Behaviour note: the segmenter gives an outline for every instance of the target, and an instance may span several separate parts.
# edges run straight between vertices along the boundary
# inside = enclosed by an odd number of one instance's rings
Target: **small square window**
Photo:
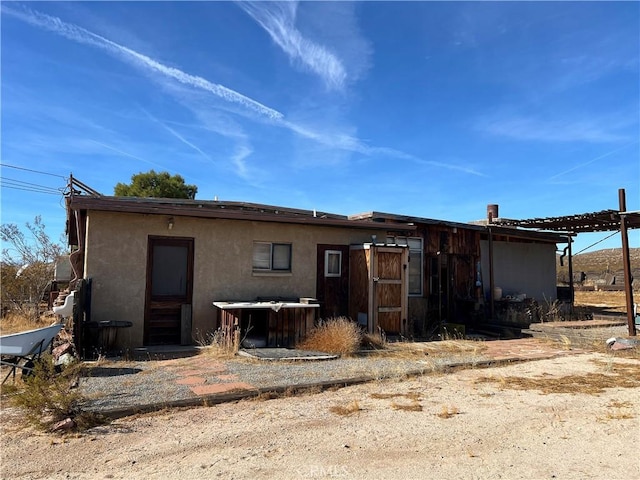
[[[342,256],[342,252],[337,250],[325,250],[325,277],[341,277]]]

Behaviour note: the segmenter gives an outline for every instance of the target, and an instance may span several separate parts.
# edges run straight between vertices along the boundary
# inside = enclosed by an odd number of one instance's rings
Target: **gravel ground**
[[[587,354],[582,353],[485,369],[469,369],[405,379],[396,378],[304,395],[226,403],[205,408],[180,409],[123,418],[77,435],[57,436],[22,427],[15,409],[0,409],[2,479],[114,479],[139,480],[180,478],[197,479],[215,478],[264,480],[279,479],[497,479],[628,480],[640,478],[640,464],[637,453],[640,384],[638,378],[639,360],[618,358],[616,354]],[[602,375],[610,376],[603,391],[586,393],[584,388]],[[327,369],[338,363],[316,363],[313,368]]]
[[[102,412],[129,407],[143,407],[150,404],[164,403],[168,405],[197,397],[191,389],[191,385],[177,382],[184,378],[197,376],[205,384],[244,383],[263,391],[300,385],[365,378],[374,380],[400,377],[437,370],[458,362],[474,363],[488,359],[480,354],[471,352],[450,354],[445,357],[418,356],[414,358],[368,356],[319,361],[263,361],[239,358],[221,360],[202,354],[194,357],[165,361],[141,361],[133,362],[111,361],[97,363],[88,369],[88,376],[81,377],[79,387],[88,401],[83,407],[88,410]]]

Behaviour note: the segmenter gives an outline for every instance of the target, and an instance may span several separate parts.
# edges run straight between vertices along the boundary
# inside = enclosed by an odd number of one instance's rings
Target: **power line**
[[[62,192],[47,191],[35,189],[28,188],[24,188],[9,186],[3,185],[2,188],[12,189],[30,192],[48,194],[56,195],[60,195],[61,193]]]
[[[56,188],[45,185],[37,184],[9,178],[3,177],[0,181],[9,185],[30,188],[34,188],[34,187],[47,190],[51,190],[60,191],[64,188]]]
[[[44,175],[47,175],[60,178],[67,180],[67,177],[58,174],[54,174],[47,172],[40,171],[26,168],[13,165],[6,164],[4,163],[0,163],[0,166],[8,168],[12,168],[20,170],[27,171]]]
[[[619,233],[620,233],[620,230],[618,230],[616,231],[604,238],[581,250],[575,254],[572,255],[575,256],[576,256],[580,254],[594,246],[606,240]]]

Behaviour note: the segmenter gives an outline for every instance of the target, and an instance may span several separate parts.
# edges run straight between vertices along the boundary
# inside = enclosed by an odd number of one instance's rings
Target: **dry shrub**
[[[36,363],[32,374],[25,377],[22,388],[18,387],[16,392],[11,396],[11,402],[22,410],[27,422],[41,429],[46,430],[58,422],[67,418],[73,419],[75,429],[85,429],[102,421],[97,415],[82,411],[80,407],[84,399],[76,387],[81,370],[81,365],[77,363],[66,366],[62,371],[58,373],[50,355],[44,355]]]
[[[361,347],[368,350],[384,350],[387,346],[386,338],[381,334],[374,334],[366,333],[362,335]]]
[[[362,410],[362,409],[357,401],[353,401],[345,405],[336,405],[329,408],[330,411],[336,414],[346,416],[356,413]]]
[[[359,350],[362,338],[362,333],[358,325],[345,317],[336,317],[324,321],[320,321],[318,325],[312,329],[306,338],[301,343],[297,345],[298,349],[317,351],[333,354],[346,355],[352,354]]]

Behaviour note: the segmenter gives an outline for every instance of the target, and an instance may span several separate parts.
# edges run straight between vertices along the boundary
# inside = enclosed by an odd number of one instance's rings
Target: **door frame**
[[[349,255],[350,249],[349,245],[331,244],[317,244],[317,251],[316,276],[316,297],[320,302],[320,318],[326,319],[325,317],[334,315],[345,316],[349,316]],[[341,258],[341,270],[339,276],[326,276],[326,251],[340,252]],[[327,305],[328,294],[332,292],[334,293],[332,300],[337,303],[332,305]],[[333,307],[337,307],[337,311],[330,312]]]
[[[369,289],[369,311],[371,312],[369,316],[369,333],[375,333],[379,326],[379,313],[395,312],[400,313],[400,320],[399,331],[392,333],[406,336],[408,332],[408,274],[409,248],[406,246],[371,245],[370,269],[371,273],[369,280],[370,284]],[[386,253],[391,254],[397,257],[393,262],[398,262],[400,278],[382,278],[380,273],[379,256],[382,253]],[[389,285],[400,285],[400,297],[398,300],[399,305],[387,306],[380,305],[380,287],[386,284]]]
[[[182,303],[191,305],[193,300],[193,284],[194,262],[194,237],[180,237],[149,235],[147,243],[146,283],[145,292],[144,320],[143,337],[143,344],[148,345],[150,333],[152,297],[152,280],[153,250],[155,246],[187,246],[187,272],[185,302]],[[167,296],[163,300],[169,302],[178,299],[174,296]]]

